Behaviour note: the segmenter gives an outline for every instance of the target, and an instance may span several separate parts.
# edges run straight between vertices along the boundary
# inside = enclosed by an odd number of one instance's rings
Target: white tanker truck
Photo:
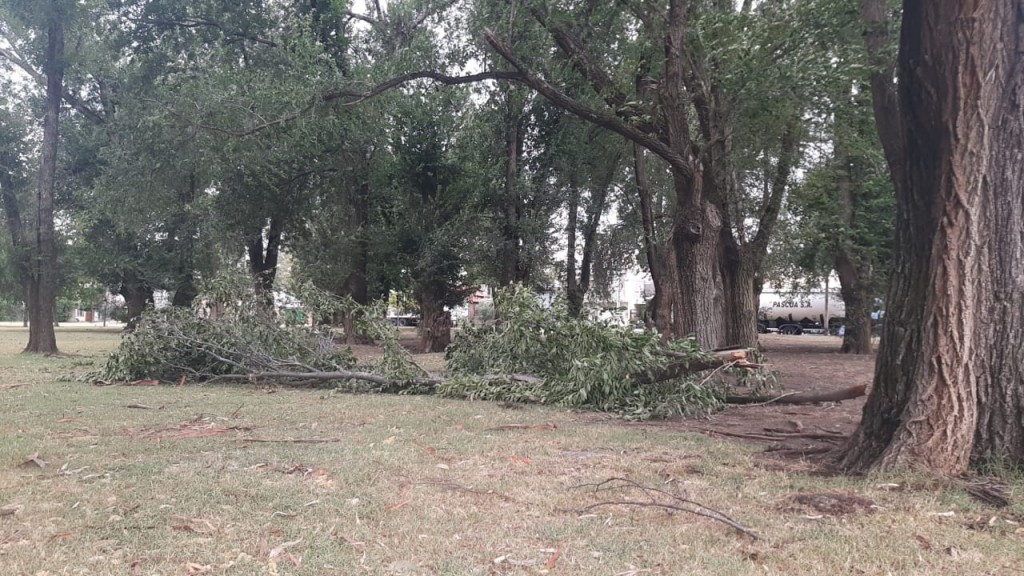
[[[776,332],[785,334],[824,333],[830,325],[829,319],[845,318],[845,304],[837,292],[829,291],[806,292],[768,290],[761,292],[758,315],[759,330],[763,332]],[[833,329],[838,327],[834,321],[830,324]]]

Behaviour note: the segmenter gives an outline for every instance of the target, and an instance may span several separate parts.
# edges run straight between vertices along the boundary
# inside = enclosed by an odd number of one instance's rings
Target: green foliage
[[[237,278],[229,275],[209,283],[197,301],[211,304],[212,308],[199,304],[192,308],[169,308],[145,311],[134,331],[127,335],[95,377],[107,380],[134,380],[146,378],[174,381],[183,375],[204,379],[225,375],[249,374],[268,371],[334,371],[350,369],[356,363],[350,350],[337,348],[328,329],[283,325],[257,302]]]
[[[445,354],[452,377],[439,388],[438,393],[447,396],[492,400],[527,401],[614,412],[636,419],[658,418],[681,414],[703,413],[718,405],[718,391],[715,386],[691,377],[678,378],[652,384],[636,385],[633,376],[666,366],[671,359],[665,352],[683,353],[693,360],[707,359],[694,339],[685,339],[666,344],[654,332],[612,326],[586,319],[571,319],[561,301],[548,308],[542,306],[535,295],[521,287],[512,287],[498,294],[494,300],[499,322],[466,327]],[[515,374],[527,374],[541,379],[516,379]]]
[[[312,311],[315,317],[335,317],[340,314],[357,318],[353,329],[360,335],[377,344],[381,350],[381,356],[376,363],[368,368],[373,373],[389,378],[394,382],[392,386],[363,391],[398,392],[404,393],[425,391],[414,385],[416,381],[427,375],[414,361],[410,352],[399,343],[399,330],[386,318],[387,308],[384,302],[366,306],[358,304],[349,296],[340,297],[316,287],[309,281],[294,285],[293,290],[306,309]]]

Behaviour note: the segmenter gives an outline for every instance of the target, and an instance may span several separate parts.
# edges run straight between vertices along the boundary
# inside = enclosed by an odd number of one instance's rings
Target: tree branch
[[[617,89],[613,80],[600,65],[597,60],[587,49],[581,40],[574,33],[562,26],[552,23],[538,8],[534,7],[530,9],[534,17],[549,33],[575,69],[612,110],[618,116],[647,132],[652,132],[653,128],[649,122],[639,122],[640,112],[631,106],[626,106],[628,99],[626,94]]]
[[[894,63],[887,58],[884,51],[890,37],[887,2],[883,0],[861,0],[862,16],[865,26],[864,36],[870,67],[870,83],[876,128],[897,190],[905,187],[905,164],[904,159],[906,152],[905,130],[899,108],[897,86],[894,80]]]
[[[759,536],[750,529],[743,526],[725,514],[691,499],[663,490],[643,485],[627,478],[616,477],[597,483],[583,484],[574,487],[579,488],[593,487],[595,492],[611,490],[637,490],[648,500],[622,500],[597,502],[580,509],[581,514],[599,507],[615,505],[658,508],[674,511],[684,512],[711,519],[724,524],[756,540]],[[666,498],[668,502],[658,501]]]
[[[233,129],[207,124],[194,122],[187,116],[170,109],[169,113],[174,116],[202,129],[235,137],[246,137],[262,131],[297,119],[309,112],[319,104],[339,101],[339,105],[352,106],[380,95],[390,90],[412,81],[426,79],[448,85],[460,85],[489,80],[517,81],[522,75],[516,72],[493,71],[464,76],[453,76],[431,71],[418,71],[397,76],[376,85],[365,91],[349,89],[339,89],[323,93],[301,108],[295,111],[272,120],[262,122],[246,128]],[[160,103],[154,100],[149,100],[155,103]]]
[[[684,157],[654,135],[646,132],[620,118],[588,107],[568,96],[527,68],[509,47],[505,44],[489,29],[485,29],[485,38],[495,51],[521,74],[514,80],[532,88],[555,105],[581,118],[625,137],[665,159],[672,167],[690,174],[693,170]]]
[[[35,70],[27,60],[18,52],[13,43],[8,38],[4,37],[10,48],[6,48],[0,47],[0,55],[27,74],[37,85],[46,87],[46,79],[39,71]],[[77,97],[65,88],[62,95],[63,100],[94,123],[101,124],[105,122],[104,116],[89,107]]]
[[[377,24],[377,20],[369,16],[349,11],[345,11],[344,15],[348,16],[351,19],[355,19],[360,20],[369,24],[372,26]]]
[[[245,40],[275,48],[279,46],[276,42],[254,35],[245,33],[241,31],[226,31],[222,25],[216,21],[204,18],[193,18],[180,20],[149,18],[137,18],[127,17],[126,20],[136,23],[165,27],[174,27],[191,29],[203,27],[212,28],[221,32],[227,40]]]
[[[789,180],[798,147],[797,126],[797,119],[793,118],[787,124],[781,138],[780,149],[774,177],[771,186],[770,192],[762,208],[758,221],[758,230],[751,244],[752,248],[759,257],[767,251],[768,243],[777,222],[785,192],[788,187]]]

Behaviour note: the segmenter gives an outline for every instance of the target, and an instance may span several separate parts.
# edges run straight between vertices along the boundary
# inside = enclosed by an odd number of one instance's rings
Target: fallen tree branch
[[[597,483],[581,484],[574,488],[594,487],[595,491],[631,489],[639,491],[651,499],[647,501],[633,500],[614,500],[598,502],[584,507],[578,511],[582,513],[601,507],[618,505],[622,506],[651,507],[687,513],[707,518],[724,524],[746,535],[755,540],[759,539],[758,535],[750,529],[743,526],[722,512],[685,497],[663,490],[643,485],[626,478],[614,477]],[[658,501],[658,497],[668,498],[670,502]]]
[[[395,384],[394,380],[387,377],[365,372],[337,370],[338,371],[310,372],[278,371],[252,372],[245,374],[227,374],[219,375],[209,378],[211,382],[219,380],[241,380],[254,381],[262,379],[299,380],[303,384],[318,381],[341,380],[361,380],[384,386],[391,386]],[[442,380],[434,379],[416,379],[411,384],[417,386],[434,387],[440,384]]]
[[[801,392],[791,392],[779,395],[769,396],[760,396],[738,395],[727,396],[725,400],[726,404],[753,405],[763,405],[772,403],[785,404],[809,404],[825,402],[836,402],[858,398],[866,394],[866,384],[862,384],[837,390],[822,392],[807,391]]]
[[[677,352],[663,352],[662,354],[674,359],[673,361],[662,367],[631,375],[632,382],[639,385],[651,384],[680,377],[686,375],[709,370],[730,367],[750,369],[763,367],[763,365],[748,361],[750,349],[731,349],[712,352],[708,359],[696,360],[685,354]]]

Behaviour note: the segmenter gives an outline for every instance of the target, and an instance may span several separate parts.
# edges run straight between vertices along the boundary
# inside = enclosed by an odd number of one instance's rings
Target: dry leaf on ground
[[[41,458],[38,452],[35,452],[27,457],[27,459],[19,466],[24,467],[28,467],[35,466],[41,469],[45,467],[49,462]]]
[[[283,543],[277,546],[270,551],[268,555],[268,560],[274,560],[278,556],[282,554],[285,550],[302,542],[302,538],[292,541]]]

